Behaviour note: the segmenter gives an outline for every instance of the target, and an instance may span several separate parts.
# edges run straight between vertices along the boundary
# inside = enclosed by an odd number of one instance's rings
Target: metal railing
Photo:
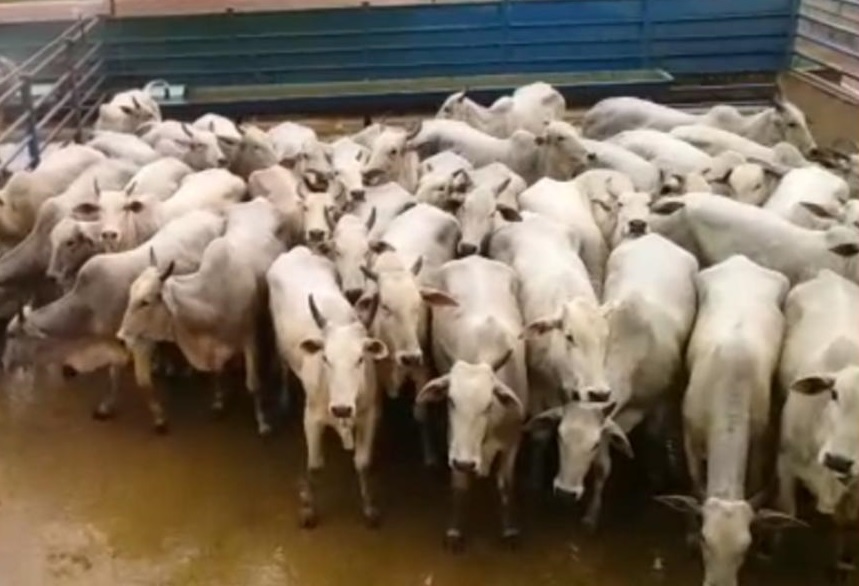
[[[810,77],[817,83],[855,103],[859,103],[859,0],[802,0],[799,11],[795,42],[795,51],[797,58],[794,62],[794,67],[803,75]]]
[[[0,72],[0,145],[13,144],[14,148],[0,152],[0,178],[22,156],[26,155],[28,169],[37,166],[47,145],[62,140],[82,141],[86,125],[91,123],[103,98],[105,80],[101,51],[102,45],[96,33],[101,19],[95,18],[77,21],[5,75]]]

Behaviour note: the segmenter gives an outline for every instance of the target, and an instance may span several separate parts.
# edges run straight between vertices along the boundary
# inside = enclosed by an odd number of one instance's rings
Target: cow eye
[[[575,344],[575,341],[572,335],[569,334],[565,334],[565,338],[568,343],[571,344]]]
[[[150,305],[150,301],[147,299],[141,299],[138,304],[140,306],[138,307],[144,308],[149,306]]]
[[[74,240],[68,240],[70,241],[66,241],[65,245],[70,248],[74,246],[75,242]]]
[[[792,121],[790,122],[788,122],[787,126],[790,128],[795,128],[799,125],[796,122]]]
[[[389,151],[389,155],[391,156],[395,156],[397,154],[397,150],[395,149],[390,149]]]
[[[364,362],[364,357],[360,355],[357,361],[357,365],[361,366],[360,365]]]
[[[833,389],[831,392],[832,400],[836,402],[840,401],[839,400],[839,396],[837,391]]]

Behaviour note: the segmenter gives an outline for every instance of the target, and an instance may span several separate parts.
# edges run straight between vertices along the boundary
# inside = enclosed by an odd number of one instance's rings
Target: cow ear
[[[852,242],[848,242],[846,243],[841,243],[833,246],[829,248],[830,251],[840,256],[846,257],[850,257],[859,254],[859,244]]]
[[[755,527],[761,529],[775,531],[794,528],[809,528],[808,524],[790,515],[780,512],[766,509],[762,509],[757,512],[753,521]]]
[[[497,203],[496,206],[496,210],[502,217],[505,221],[512,222],[522,222],[522,217],[519,211],[508,205],[503,203]]]
[[[831,391],[835,384],[835,377],[828,375],[814,375],[802,378],[793,382],[790,388],[791,391],[806,395],[817,395],[822,393]]]
[[[307,354],[313,355],[323,350],[324,346],[323,341],[319,338],[307,338],[301,342],[299,346],[301,350]]]
[[[610,445],[630,459],[634,459],[634,453],[630,441],[625,433],[615,421],[611,419],[607,419],[604,426],[604,432],[608,437]]]
[[[836,219],[834,215],[828,210],[823,206],[817,203],[813,202],[802,201],[800,204],[802,207],[814,215],[821,218],[826,219]]]
[[[410,270],[413,275],[416,276],[419,274],[423,266],[423,257],[419,256],[412,266]]]
[[[534,321],[528,324],[520,335],[520,338],[529,338],[545,334],[555,329],[559,329],[561,327],[562,323],[560,318],[543,318]]]
[[[364,341],[364,352],[370,356],[376,361],[385,359],[388,355],[388,349],[384,342],[375,338],[369,338]]]
[[[369,246],[370,250],[376,254],[381,254],[384,252],[392,252],[396,249],[390,244],[381,240],[371,242]]]
[[[120,110],[126,115],[131,116],[135,114],[135,110],[132,107],[125,105],[121,106],[120,105]]]
[[[457,300],[445,292],[436,289],[426,288],[421,288],[420,293],[422,298],[427,304],[435,306],[441,306],[456,307],[460,305]]]
[[[672,495],[670,496],[660,496],[654,497],[657,502],[681,513],[688,514],[693,514],[697,516],[701,514],[701,505],[696,499],[690,496],[682,495]]]
[[[496,400],[506,409],[514,413],[520,420],[525,418],[525,409],[520,399],[509,386],[496,380],[493,390],[493,394]]]
[[[543,430],[552,429],[560,422],[563,416],[563,407],[554,407],[543,412],[535,416],[528,421],[525,427],[527,431],[532,432]]]
[[[684,208],[686,204],[681,200],[673,198],[664,198],[655,202],[651,207],[651,211],[659,215],[670,215]]]
[[[444,375],[428,382],[419,392],[416,398],[416,403],[424,403],[442,400],[447,396],[450,384],[450,375]]]

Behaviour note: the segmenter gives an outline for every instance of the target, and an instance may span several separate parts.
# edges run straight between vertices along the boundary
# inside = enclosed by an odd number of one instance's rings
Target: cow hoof
[[[299,526],[303,529],[313,529],[317,527],[319,522],[319,518],[316,512],[309,508],[302,508],[299,514]]]
[[[265,439],[270,438],[273,434],[273,429],[271,425],[266,423],[262,424],[259,424],[258,429],[258,433],[261,438]]]
[[[169,424],[165,421],[163,421],[154,423],[153,428],[154,432],[158,435],[165,435],[169,433]]]
[[[92,411],[92,418],[97,421],[107,421],[116,417],[116,413],[114,408],[103,405],[99,405]]]
[[[521,533],[519,529],[510,527],[503,530],[502,535],[502,544],[508,549],[513,550],[518,549],[521,542]]]
[[[381,524],[381,514],[379,510],[375,507],[370,507],[364,510],[364,518],[366,526],[370,529],[377,529]]]
[[[445,548],[452,553],[461,553],[464,548],[464,538],[460,530],[456,529],[448,529],[446,532],[444,542]]]

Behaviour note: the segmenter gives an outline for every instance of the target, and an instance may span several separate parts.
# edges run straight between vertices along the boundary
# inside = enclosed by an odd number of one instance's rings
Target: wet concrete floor
[[[361,524],[356,486],[349,459],[333,438],[327,445],[327,468],[320,484],[321,525],[309,532],[297,527],[297,483],[305,457],[298,414],[288,417],[275,437],[265,442],[255,435],[252,412],[244,397],[234,396],[229,413],[221,420],[213,419],[207,408],[209,394],[193,385],[174,383],[168,396],[173,430],[164,438],[151,433],[144,407],[131,387],[122,397],[119,418],[103,424],[88,416],[103,382],[100,377],[87,377],[60,384],[57,377],[39,375],[34,382],[5,383],[0,391],[0,586],[559,586],[681,586],[701,584],[699,561],[683,547],[682,522],[635,489],[636,474],[616,475],[603,528],[596,536],[585,535],[572,512],[552,502],[522,504],[524,539],[518,551],[504,550],[497,538],[496,498],[488,483],[473,493],[467,552],[456,557],[441,548],[448,498],[444,475],[423,470],[419,463],[416,434],[409,418],[386,412],[377,461],[384,518],[382,527],[374,531]],[[750,559],[743,586],[809,586],[822,584],[821,534],[809,531],[791,537],[787,552],[773,565]]]

